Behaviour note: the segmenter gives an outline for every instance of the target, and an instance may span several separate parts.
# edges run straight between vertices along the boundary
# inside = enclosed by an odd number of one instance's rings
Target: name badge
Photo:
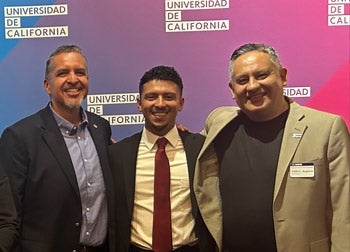
[[[290,166],[290,177],[295,178],[311,178],[315,176],[315,172],[313,163],[291,163]]]

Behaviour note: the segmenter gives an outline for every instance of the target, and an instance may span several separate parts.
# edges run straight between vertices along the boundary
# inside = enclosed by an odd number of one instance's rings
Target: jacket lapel
[[[209,134],[207,134],[206,139],[198,157],[201,158],[203,154],[208,148],[213,141],[223,128],[237,116],[239,110],[235,109],[230,109],[230,107],[223,107],[223,114],[217,113],[221,115],[215,119],[215,121],[209,119],[207,122],[207,128],[211,128]]]
[[[124,187],[125,187],[127,206],[130,220],[131,220],[133,211],[134,203],[135,186],[136,166],[138,150],[139,144],[141,139],[142,133],[138,133],[131,138],[131,144],[127,144],[123,146],[124,148],[123,153],[124,153],[122,166],[124,170],[124,174],[125,178],[124,179],[125,183]]]
[[[105,187],[107,193],[106,194],[108,198],[108,203],[111,204],[113,195],[114,195],[113,187],[112,174],[108,161],[108,148],[109,140],[111,139],[105,139],[109,137],[102,133],[106,129],[102,129],[103,125],[99,125],[93,117],[88,114],[87,113],[89,123],[88,124],[87,128],[89,131],[95,145],[96,150],[98,155],[102,171]]]
[[[196,160],[202,145],[204,141],[204,137],[203,136],[203,140],[201,136],[196,136],[196,134],[191,134],[184,132],[179,131],[179,134],[182,140],[184,147],[184,148],[186,155],[188,171],[189,176],[190,196],[191,200],[192,212],[193,215],[196,219],[197,213],[197,207],[193,186],[194,172],[195,170]]]
[[[188,133],[180,132],[179,130],[179,134],[183,143],[185,152],[186,152],[186,156],[188,169],[190,184],[191,187],[192,185],[192,183],[194,172],[195,157],[194,154],[196,150],[192,148],[196,146],[192,144],[195,142],[191,141],[187,141],[187,140],[190,135]]]
[[[292,102],[290,105],[290,110],[288,118],[286,123],[282,140],[280,153],[279,155],[279,159],[277,167],[275,183],[274,200],[275,201],[284,179],[289,174],[287,174],[289,166],[301,140],[305,131],[307,127],[302,121],[305,115],[299,111],[299,105]]]
[[[52,153],[55,157],[57,162],[62,169],[68,180],[69,181],[78,197],[80,198],[79,190],[74,169],[70,156],[63,137],[59,129],[56,121],[53,116],[51,109],[47,105],[47,107],[39,112],[40,115],[44,123],[42,128],[43,130],[42,135]]]

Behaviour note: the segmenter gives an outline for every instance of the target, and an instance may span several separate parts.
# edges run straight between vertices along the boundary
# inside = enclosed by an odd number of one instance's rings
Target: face
[[[264,121],[272,119],[276,117],[288,109],[288,104],[285,100],[283,94],[283,87],[286,86],[286,69],[281,69],[273,64],[268,53],[257,51],[251,51],[239,56],[233,63],[233,68],[230,86],[234,99],[236,99],[237,104],[250,119],[256,121]]]
[[[48,77],[44,82],[44,86],[51,99],[52,106],[58,114],[61,114],[68,110],[78,110],[88,93],[88,77],[86,63],[82,55],[75,52],[70,52],[68,53],[62,53],[57,55],[52,58],[51,71]]]
[[[180,91],[178,87],[174,82],[162,80],[151,80],[143,85],[143,90],[140,97],[137,101],[137,105],[140,112],[142,112],[145,118],[145,126],[148,130],[157,135],[161,136],[166,134],[170,130],[174,127],[176,119],[177,113],[182,110],[184,104],[184,100],[181,96]]]

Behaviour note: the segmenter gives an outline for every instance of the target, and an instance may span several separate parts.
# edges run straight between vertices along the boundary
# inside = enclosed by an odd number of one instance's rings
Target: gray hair
[[[254,51],[258,51],[262,52],[267,53],[270,57],[271,62],[279,69],[283,68],[282,67],[278,54],[274,48],[272,46],[259,43],[248,43],[241,46],[234,51],[231,56],[229,66],[229,78],[231,82],[232,80],[233,68],[233,64],[236,59],[240,56],[248,52]]]
[[[45,75],[45,79],[49,79],[48,78],[52,70],[52,59],[56,56],[62,53],[69,53],[74,52],[80,54],[84,59],[85,63],[86,71],[88,70],[87,63],[87,59],[84,54],[82,50],[79,46],[75,45],[62,45],[55,49],[55,51],[51,54],[46,62]]]

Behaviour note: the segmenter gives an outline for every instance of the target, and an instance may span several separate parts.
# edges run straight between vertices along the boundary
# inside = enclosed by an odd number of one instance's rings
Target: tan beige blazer
[[[342,119],[338,116],[304,107],[291,101],[289,115],[285,126],[275,181],[275,185],[273,211],[276,240],[278,251],[299,252],[350,252],[350,145],[348,128]],[[209,230],[215,238],[219,251],[222,251],[222,219],[218,175],[218,165],[215,153],[212,147],[212,142],[221,129],[236,116],[239,109],[235,107],[221,107],[216,109],[207,117],[205,133],[207,137],[197,161],[194,184],[197,201],[204,220]],[[300,164],[311,163],[314,171],[314,177],[291,177],[290,170],[293,163]]]

